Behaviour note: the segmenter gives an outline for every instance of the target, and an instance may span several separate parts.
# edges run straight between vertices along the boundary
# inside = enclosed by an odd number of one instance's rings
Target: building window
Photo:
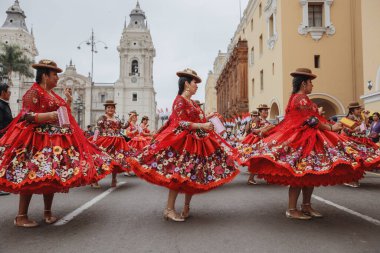
[[[314,67],[316,68],[320,68],[320,55],[314,55]]]
[[[264,89],[264,73],[262,69],[260,72],[260,90],[263,91]]]
[[[255,80],[253,77],[252,82],[252,87],[251,85],[252,93],[252,97],[254,97],[255,93]]]
[[[262,5],[260,2],[259,7],[259,17],[263,16],[262,15]]]
[[[104,103],[105,102],[105,98],[106,98],[105,94],[101,94],[100,97],[101,103]]]
[[[274,35],[274,21],[273,14],[272,14],[269,19],[269,37],[273,37]]]
[[[259,38],[259,48],[260,56],[262,56],[263,52],[263,38],[262,33]]]
[[[254,26],[253,22],[253,18],[252,17],[250,24],[251,22],[251,31],[253,31]]]
[[[308,8],[308,19],[309,27],[322,27],[322,13],[323,3],[309,3]]]
[[[302,21],[298,29],[299,34],[306,35],[310,34],[312,38],[317,41],[321,39],[324,33],[329,36],[334,35],[336,31],[335,27],[331,21],[331,7],[334,1],[335,0],[299,0],[302,7]]]
[[[250,62],[253,66],[254,62],[254,47],[251,48],[251,54],[250,56],[251,60]]]
[[[133,93],[132,96],[132,101],[137,101],[137,93]]]
[[[138,62],[137,60],[133,60],[132,63],[131,67],[131,71],[132,75],[137,75],[139,73],[139,69]]]

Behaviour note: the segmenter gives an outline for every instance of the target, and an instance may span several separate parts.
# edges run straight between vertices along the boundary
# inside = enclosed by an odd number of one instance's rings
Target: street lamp
[[[108,47],[106,43],[102,41],[98,40],[95,40],[95,37],[93,29],[92,30],[91,36],[90,38],[86,40],[81,42],[77,47],[78,50],[80,50],[82,45],[85,44],[91,48],[91,71],[90,78],[91,84],[90,95],[91,93],[90,100],[90,111],[92,107],[92,91],[94,83],[93,79],[93,75],[94,57],[94,53],[98,53],[98,50],[96,46],[101,43],[104,47],[104,49],[108,49]],[[90,113],[90,123],[92,123],[91,114],[91,110]]]
[[[77,114],[77,118],[78,124],[81,128],[82,127],[81,124],[81,120],[80,116],[84,108],[84,104],[83,101],[82,101],[80,96],[77,96],[79,97],[75,100],[73,104],[74,104],[74,110],[76,110]]]

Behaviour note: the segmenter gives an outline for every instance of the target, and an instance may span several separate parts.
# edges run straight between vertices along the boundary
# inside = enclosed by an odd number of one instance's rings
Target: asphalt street
[[[179,224],[162,219],[162,212],[166,203],[167,189],[153,185],[135,177],[131,178],[118,175],[119,182],[126,182],[113,191],[109,190],[110,178],[101,181],[102,189],[83,187],[71,190],[69,194],[56,194],[53,208],[54,214],[63,217],[77,210],[66,224],[58,226],[46,225],[42,223],[43,205],[42,197],[36,194],[32,200],[29,216],[41,223],[40,227],[32,229],[17,228],[13,224],[18,205],[18,195],[0,196],[0,253],[36,252],[73,253],[100,252],[104,253],[133,252],[253,252],[346,252],[380,252],[380,174],[368,174],[361,182],[361,187],[357,189],[341,186],[316,188],[313,206],[325,215],[324,218],[305,221],[287,219],[284,214],[287,206],[287,188],[268,184],[261,180],[259,185],[249,186],[245,183],[248,175],[244,171],[231,183],[208,193],[194,196],[191,207],[191,217],[185,222]],[[183,205],[183,195],[177,200],[177,210],[181,210]]]

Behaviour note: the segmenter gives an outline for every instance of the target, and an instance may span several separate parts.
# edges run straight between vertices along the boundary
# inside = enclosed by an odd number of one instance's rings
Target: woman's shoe
[[[360,183],[358,182],[352,182],[350,183],[344,183],[345,186],[348,186],[354,188],[359,188],[360,187]]]
[[[312,208],[310,203],[306,203],[308,204],[302,204],[301,207],[301,211],[305,214],[312,217],[318,218],[322,218],[324,216],[319,212],[317,211]]]
[[[100,189],[101,187],[98,183],[97,181],[96,183],[92,183],[91,186],[91,187],[96,189]]]
[[[177,222],[183,222],[186,220],[174,211],[176,210],[167,208],[164,210],[164,214],[163,214],[165,219],[167,220],[171,220]]]
[[[255,185],[258,183],[253,179],[249,179],[247,182],[248,185]]]
[[[189,204],[185,204],[184,207],[183,212],[182,210],[181,217],[185,219],[186,219],[190,217],[189,213],[190,209]]]
[[[57,217],[51,215],[51,214],[51,210],[44,210],[44,222],[49,225],[54,223],[59,220],[58,219]],[[46,213],[50,214],[50,215],[46,216]]]
[[[39,226],[39,224],[35,221],[27,219],[27,215],[25,214],[23,215],[17,215],[15,219],[14,220],[14,225],[18,227],[31,228],[33,228]],[[26,217],[26,218],[28,222],[26,223],[20,223],[16,220],[20,217]]]
[[[290,219],[309,220],[312,218],[312,217],[305,214],[301,212],[296,209],[288,209],[285,214],[286,214],[286,217]]]

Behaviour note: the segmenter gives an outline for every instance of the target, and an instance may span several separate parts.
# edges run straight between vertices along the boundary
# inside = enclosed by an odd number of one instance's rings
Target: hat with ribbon
[[[57,73],[61,73],[62,71],[62,69],[58,68],[56,63],[55,62],[51,60],[43,59],[44,60],[40,60],[37,64],[32,64],[32,67],[35,69],[39,69],[44,68],[51,69],[57,72]]]
[[[202,82],[201,78],[197,75],[197,72],[189,68],[184,69],[186,70],[180,71],[179,71],[176,73],[178,77],[188,77],[192,78],[198,83]]]
[[[299,76],[305,76],[310,78],[311,79],[315,79],[317,76],[314,74],[313,74],[311,70],[307,68],[298,68],[293,72],[289,74],[294,77]]]

